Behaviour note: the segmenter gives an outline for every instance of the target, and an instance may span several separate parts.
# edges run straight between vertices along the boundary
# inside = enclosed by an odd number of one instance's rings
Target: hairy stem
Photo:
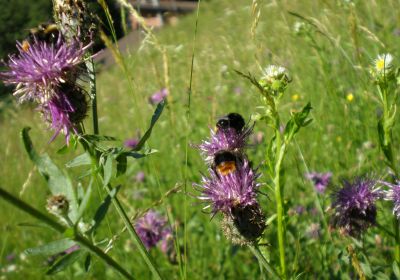
[[[97,102],[96,81],[96,75],[95,71],[93,58],[90,57],[86,62],[87,71],[89,76],[90,98],[91,96],[92,105],[91,103],[92,111],[93,132],[94,135],[99,134],[98,116],[97,111]]]
[[[133,239],[133,241],[135,245],[138,249],[143,258],[151,271],[152,272],[155,279],[162,279],[162,278],[152,258],[143,244],[140,238],[134,228],[128,216],[124,210],[120,202],[116,196],[111,196],[112,200],[112,202],[117,211],[117,212],[123,221],[125,225],[125,226]],[[113,188],[109,185],[106,186],[108,193],[110,193],[112,189]]]
[[[281,279],[281,278],[271,265],[270,265],[261,252],[257,245],[249,245],[249,248],[259,261],[266,270],[272,275],[273,279]]]
[[[286,236],[284,220],[284,214],[283,189],[281,185],[280,178],[281,165],[285,151],[285,144],[282,144],[280,131],[278,126],[276,133],[276,148],[277,146],[276,154],[277,158],[276,158],[274,174],[275,199],[276,199],[277,224],[278,241],[280,259],[281,273],[283,279],[286,279],[286,272],[285,249],[285,240]]]
[[[389,149],[390,156],[389,158],[385,155],[388,161],[388,165],[394,173],[396,178],[398,179],[399,175],[395,161],[395,158],[393,154],[392,137],[392,127],[387,127],[386,125],[390,117],[390,109],[391,107],[389,103],[388,94],[388,86],[389,85],[385,84],[378,87],[378,91],[380,95],[382,100],[383,112],[384,139],[384,145],[388,145],[387,149]],[[400,235],[399,222],[395,216],[393,217],[394,237],[395,243],[394,254],[394,258],[397,263],[400,263]]]
[[[4,189],[0,188],[0,196],[8,202],[19,209],[41,221],[60,233],[64,233],[67,229],[67,227],[55,221],[39,211],[29,205],[23,201],[9,193]],[[98,247],[92,244],[91,241],[86,238],[79,233],[75,233],[72,239],[100,258],[103,262],[107,264],[117,271],[123,276],[127,279],[135,279],[131,275],[112,258],[106,254]]]

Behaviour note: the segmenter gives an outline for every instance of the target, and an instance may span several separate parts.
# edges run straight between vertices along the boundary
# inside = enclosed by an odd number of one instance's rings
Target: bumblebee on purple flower
[[[224,216],[221,225],[226,237],[236,244],[246,245],[251,244],[260,238],[265,228],[265,217],[257,200],[257,192],[260,186],[257,180],[261,175],[252,169],[244,150],[247,145],[247,141],[252,132],[252,127],[247,127],[241,114],[231,113],[219,119],[216,125],[216,131],[211,131],[211,138],[202,142],[198,147],[206,162],[209,166],[210,177],[203,176],[201,184],[193,184],[202,193],[197,197],[207,205],[203,209],[210,209],[213,217],[220,211]]]

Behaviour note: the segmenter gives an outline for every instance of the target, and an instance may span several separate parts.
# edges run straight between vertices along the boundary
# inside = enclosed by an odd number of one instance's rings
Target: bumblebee
[[[212,166],[213,169],[217,174],[225,176],[236,171],[239,163],[241,162],[240,158],[234,153],[229,151],[223,151],[225,150],[217,152],[214,156],[214,160]]]
[[[245,125],[245,122],[243,118],[240,114],[236,113],[229,113],[229,114],[219,119],[216,124],[217,130],[224,130],[229,128],[233,128],[238,133],[242,131]]]
[[[60,35],[60,32],[57,25],[53,23],[44,23],[40,25],[36,28],[29,29],[28,42],[34,40],[35,37],[37,40],[49,43],[55,43],[58,39]]]
[[[30,29],[27,38],[22,42],[21,47],[23,51],[27,52],[29,49],[31,44],[35,42],[35,40],[48,43],[51,44],[55,43],[58,39],[60,35],[60,33],[57,25],[53,23],[43,23],[45,24],[40,24],[38,27]]]

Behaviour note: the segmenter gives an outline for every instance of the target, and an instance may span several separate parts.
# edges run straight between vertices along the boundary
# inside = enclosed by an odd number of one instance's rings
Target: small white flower
[[[264,79],[267,81],[274,82],[272,81],[284,79],[290,80],[289,75],[287,69],[281,66],[273,65],[268,65],[264,70]]]
[[[380,54],[374,61],[374,68],[377,73],[385,73],[389,72],[392,68],[393,66],[392,61],[393,63],[393,57],[391,54],[387,53],[388,54]]]
[[[297,34],[301,33],[304,29],[305,27],[305,23],[303,22],[296,21],[293,27],[294,32]]]

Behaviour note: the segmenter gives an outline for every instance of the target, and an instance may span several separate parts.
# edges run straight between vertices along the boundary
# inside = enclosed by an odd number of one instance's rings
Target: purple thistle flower
[[[393,208],[393,213],[400,221],[400,182],[395,183],[397,184],[393,184],[386,182],[382,182],[382,183],[390,188],[389,190],[385,191],[384,192],[384,199],[387,200],[392,201],[394,205]]]
[[[157,212],[150,210],[144,216],[137,220],[135,227],[136,230],[143,243],[147,249],[151,249],[151,248],[156,246],[157,243],[161,240],[163,236],[163,232],[167,224],[167,220],[164,218]]]
[[[163,253],[168,254],[170,251],[174,249],[174,240],[172,230],[170,227],[168,227],[163,230],[162,235],[160,248]]]
[[[84,46],[76,40],[71,40],[67,44],[60,35],[56,43],[48,43],[35,38],[32,44],[25,42],[22,44],[18,42],[17,46],[19,54],[9,56],[9,62],[7,63],[8,71],[2,72],[0,78],[8,85],[17,85],[13,95],[19,96],[19,101],[34,100],[40,103],[46,103],[55,92],[57,88],[68,80],[74,82],[79,73],[79,67],[77,67],[83,60],[85,52],[90,45]]]
[[[365,178],[358,178],[352,182],[344,181],[343,183],[343,187],[334,194],[334,201],[331,207],[335,209],[333,221],[334,226],[338,227],[345,233],[351,236],[356,237],[371,226],[375,225],[377,212],[375,204],[375,201],[381,197],[381,192],[375,186],[377,181]]]
[[[124,141],[124,145],[126,148],[133,149],[137,146],[140,140],[137,138],[131,138],[129,139],[128,139]]]
[[[235,94],[240,95],[242,94],[242,90],[241,87],[237,86],[238,87],[235,87],[233,91],[234,91]]]
[[[222,129],[218,129],[216,132],[211,129],[211,136],[209,140],[204,141],[199,145],[197,146],[200,150],[207,162],[211,162],[214,156],[217,152],[222,150],[239,151],[243,150],[246,147],[249,136],[252,135],[253,127],[245,127],[241,132],[237,132],[237,130],[233,128]]]
[[[194,184],[203,192],[198,198],[209,204],[204,209],[212,207],[213,216],[219,211],[231,216],[233,208],[249,206],[257,204],[256,197],[256,190],[261,186],[256,181],[260,174],[256,174],[250,167],[248,161],[244,160],[243,165],[235,171],[224,176],[220,176],[211,169],[209,170],[211,175],[210,178],[203,176],[201,184]]]
[[[16,254],[14,253],[10,253],[12,254],[8,254],[6,257],[6,260],[9,262],[11,262],[15,260],[16,256]]]
[[[135,177],[135,181],[138,183],[140,183],[144,182],[145,178],[145,173],[143,171],[139,171],[136,175]]]
[[[324,193],[326,189],[326,188],[329,184],[332,176],[332,173],[331,172],[323,173],[312,172],[310,173],[305,174],[305,177],[314,183],[315,188],[318,193]]]
[[[160,91],[156,92],[152,95],[149,98],[149,103],[153,105],[157,104],[164,100],[167,96],[169,94],[167,89],[166,88],[162,88]]]

